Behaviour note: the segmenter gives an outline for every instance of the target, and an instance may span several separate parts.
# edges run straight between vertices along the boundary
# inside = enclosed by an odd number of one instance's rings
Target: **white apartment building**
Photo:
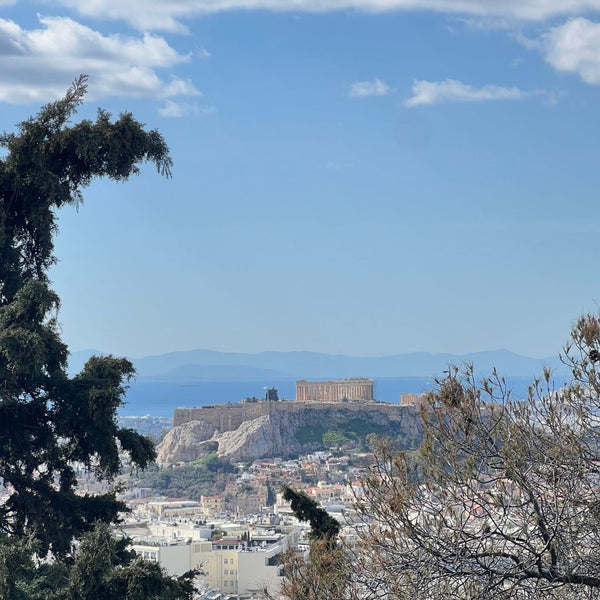
[[[132,547],[141,557],[158,562],[169,574],[177,576],[193,568],[199,568],[203,573],[197,577],[197,583],[226,594],[257,594],[266,589],[273,595],[279,594],[282,575],[279,556],[288,548],[289,538],[285,533],[258,537],[250,543],[237,539],[229,539],[214,541],[199,539],[168,539],[156,536],[149,536],[135,540]]]

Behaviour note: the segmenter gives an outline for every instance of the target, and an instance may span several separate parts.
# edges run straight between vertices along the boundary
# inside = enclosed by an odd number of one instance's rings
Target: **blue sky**
[[[93,348],[134,357],[196,347],[227,351],[304,350],[360,355],[380,355],[419,351],[463,353],[502,348],[537,357],[555,355],[567,338],[571,322],[582,312],[598,310],[600,114],[600,0],[484,0],[129,0],[81,0],[0,2],[0,99],[5,130],[36,111],[40,105],[60,95],[80,72],[90,74],[88,99],[79,116],[91,116],[99,105],[115,113],[127,110],[165,135],[175,162],[172,180],[164,180],[150,168],[126,184],[96,182],[86,191],[84,207],[62,211],[52,281],[63,302],[60,317],[64,337],[73,350]]]

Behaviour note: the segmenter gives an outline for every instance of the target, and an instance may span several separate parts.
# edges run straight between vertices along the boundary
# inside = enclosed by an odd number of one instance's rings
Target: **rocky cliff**
[[[166,465],[181,462],[189,462],[196,459],[210,451],[210,446],[205,442],[210,441],[216,430],[213,424],[198,420],[188,422],[183,425],[172,427],[163,439],[158,448],[157,463]]]
[[[383,408],[370,404],[357,411],[355,406],[351,410],[339,405],[333,405],[313,407],[308,405],[300,410],[278,410],[243,422],[233,430],[221,432],[212,424],[200,419],[183,423],[172,428],[159,446],[158,463],[164,465],[194,460],[216,448],[218,455],[233,461],[248,461],[260,458],[277,456],[288,457],[324,448],[323,435],[327,432],[335,431],[352,441],[360,440],[370,433],[394,437],[405,447],[413,447],[417,445],[421,435],[420,419],[417,410],[408,406],[395,406],[391,411],[389,404]]]

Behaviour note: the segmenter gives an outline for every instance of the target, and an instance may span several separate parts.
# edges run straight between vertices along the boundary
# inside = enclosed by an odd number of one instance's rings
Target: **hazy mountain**
[[[163,374],[150,376],[144,375],[139,375],[138,378],[148,381],[154,380],[175,381],[175,380],[186,381],[262,381],[277,380],[289,378],[289,374],[280,371],[250,367],[243,365],[205,365],[189,364],[170,370]]]
[[[206,350],[191,350],[131,359],[137,369],[139,378],[154,378],[162,380],[243,381],[285,379],[311,379],[353,377],[369,377],[373,378],[440,375],[450,364],[461,365],[471,362],[479,375],[488,374],[494,366],[502,374],[508,376],[533,376],[541,374],[544,365],[552,366],[559,374],[567,371],[557,358],[538,359],[522,356],[506,350],[479,352],[465,355],[435,354],[423,352],[377,357],[360,357],[326,354],[305,351],[289,352],[231,353]],[[96,351],[86,350],[73,353],[70,360],[70,371],[77,372],[92,353],[102,354]]]

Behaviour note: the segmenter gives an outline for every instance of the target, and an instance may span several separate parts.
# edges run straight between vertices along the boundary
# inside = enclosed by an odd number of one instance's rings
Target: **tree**
[[[0,542],[0,597],[7,600],[92,600],[107,598],[122,600],[170,600],[191,598],[194,590],[193,579],[195,572],[191,571],[177,578],[166,577],[159,564],[137,558],[134,552],[127,549],[128,542],[126,538],[119,539],[112,536],[108,524],[97,522],[94,528],[81,537],[78,550],[74,557],[40,563],[34,558],[38,544],[32,538],[23,543],[20,539],[4,537]]]
[[[471,367],[462,372],[452,368],[423,408],[424,440],[418,452],[393,452],[383,447],[378,454],[357,505],[362,519],[363,548],[356,565],[372,597],[395,599],[444,598],[477,599],[600,598],[600,429],[597,415],[600,408],[600,371],[596,366],[600,341],[600,319],[589,315],[578,319],[562,360],[572,368],[573,380],[562,389],[554,390],[550,371],[534,382],[525,401],[512,398],[504,380],[496,374],[478,385]]]
[[[97,521],[109,523],[126,507],[112,493],[96,496],[76,494],[75,464],[84,465],[102,479],[112,480],[121,467],[119,452],[128,452],[134,465],[144,467],[156,457],[152,443],[132,430],[117,427],[116,410],[122,402],[126,384],[135,372],[129,360],[112,357],[92,357],[79,374],[70,379],[66,372],[68,352],[60,337],[57,316],[59,298],[50,288],[48,270],[55,261],[52,241],[57,228],[55,211],[66,205],[80,205],[84,188],[97,176],[121,181],[138,172],[140,162],[151,161],[163,175],[170,176],[171,161],[167,146],[158,131],[148,131],[127,112],[115,120],[101,109],[95,121],[85,120],[71,126],[68,122],[83,99],[86,89],[86,76],[80,76],[62,99],[45,106],[36,116],[19,124],[16,133],[4,133],[0,139],[5,154],[0,159],[0,478],[11,494],[0,508],[0,564],[8,565],[15,556],[26,556],[29,551],[42,558],[51,550],[58,563],[70,552],[73,539],[93,530]],[[32,559],[33,554],[23,562],[23,569],[34,568],[39,576],[44,568]],[[17,597],[18,586],[2,597]]]
[[[288,486],[283,486],[283,498],[290,502],[293,513],[299,520],[309,522],[311,529],[309,534],[310,548],[307,559],[291,550],[286,552],[282,557],[283,579],[280,591],[283,596],[292,600],[312,600],[354,598],[352,594],[350,564],[346,555],[337,538],[340,530],[339,522],[332,517],[312,499],[302,492],[294,490]],[[265,590],[264,595],[269,600],[275,600]]]
[[[135,557],[135,552],[127,550],[127,539],[118,540],[112,537],[108,525],[104,523],[97,523],[94,529],[86,534],[82,541],[80,550],[76,555],[62,594],[63,600],[95,600],[99,598],[116,598],[120,600],[170,600],[174,598],[190,598],[194,590],[193,581],[194,571],[189,572],[177,578],[167,578],[158,564]]]
[[[532,383],[527,399],[514,399],[503,378],[494,372],[491,377],[478,383],[471,368],[449,370],[421,408],[424,438],[418,451],[401,451],[385,442],[376,450],[369,474],[356,494],[357,519],[354,526],[362,541],[355,554],[348,548],[332,561],[328,544],[312,545],[308,563],[292,555],[287,557],[283,593],[291,600],[327,597],[339,600],[478,600],[539,599],[572,600],[600,598],[600,367],[600,317],[588,315],[576,321],[562,360],[573,372],[569,383],[556,391],[550,370]]]
[[[335,544],[336,538],[339,532],[340,528],[338,521],[332,517],[312,499],[303,492],[297,491],[288,486],[283,486],[283,498],[290,503],[291,509],[298,520],[308,522],[311,528],[309,537],[314,540],[322,540],[331,544]]]
[[[323,434],[322,439],[324,445],[328,447],[335,446],[340,446],[347,442],[348,438],[340,431],[332,430],[328,430]]]
[[[280,592],[284,597],[293,600],[339,600],[343,599],[354,600],[351,583],[351,566],[341,546],[333,546],[324,539],[313,539],[310,544],[310,550],[306,561],[302,555],[289,551],[284,554],[282,562],[283,566],[283,579]],[[270,600],[275,599],[265,592],[265,596]]]

